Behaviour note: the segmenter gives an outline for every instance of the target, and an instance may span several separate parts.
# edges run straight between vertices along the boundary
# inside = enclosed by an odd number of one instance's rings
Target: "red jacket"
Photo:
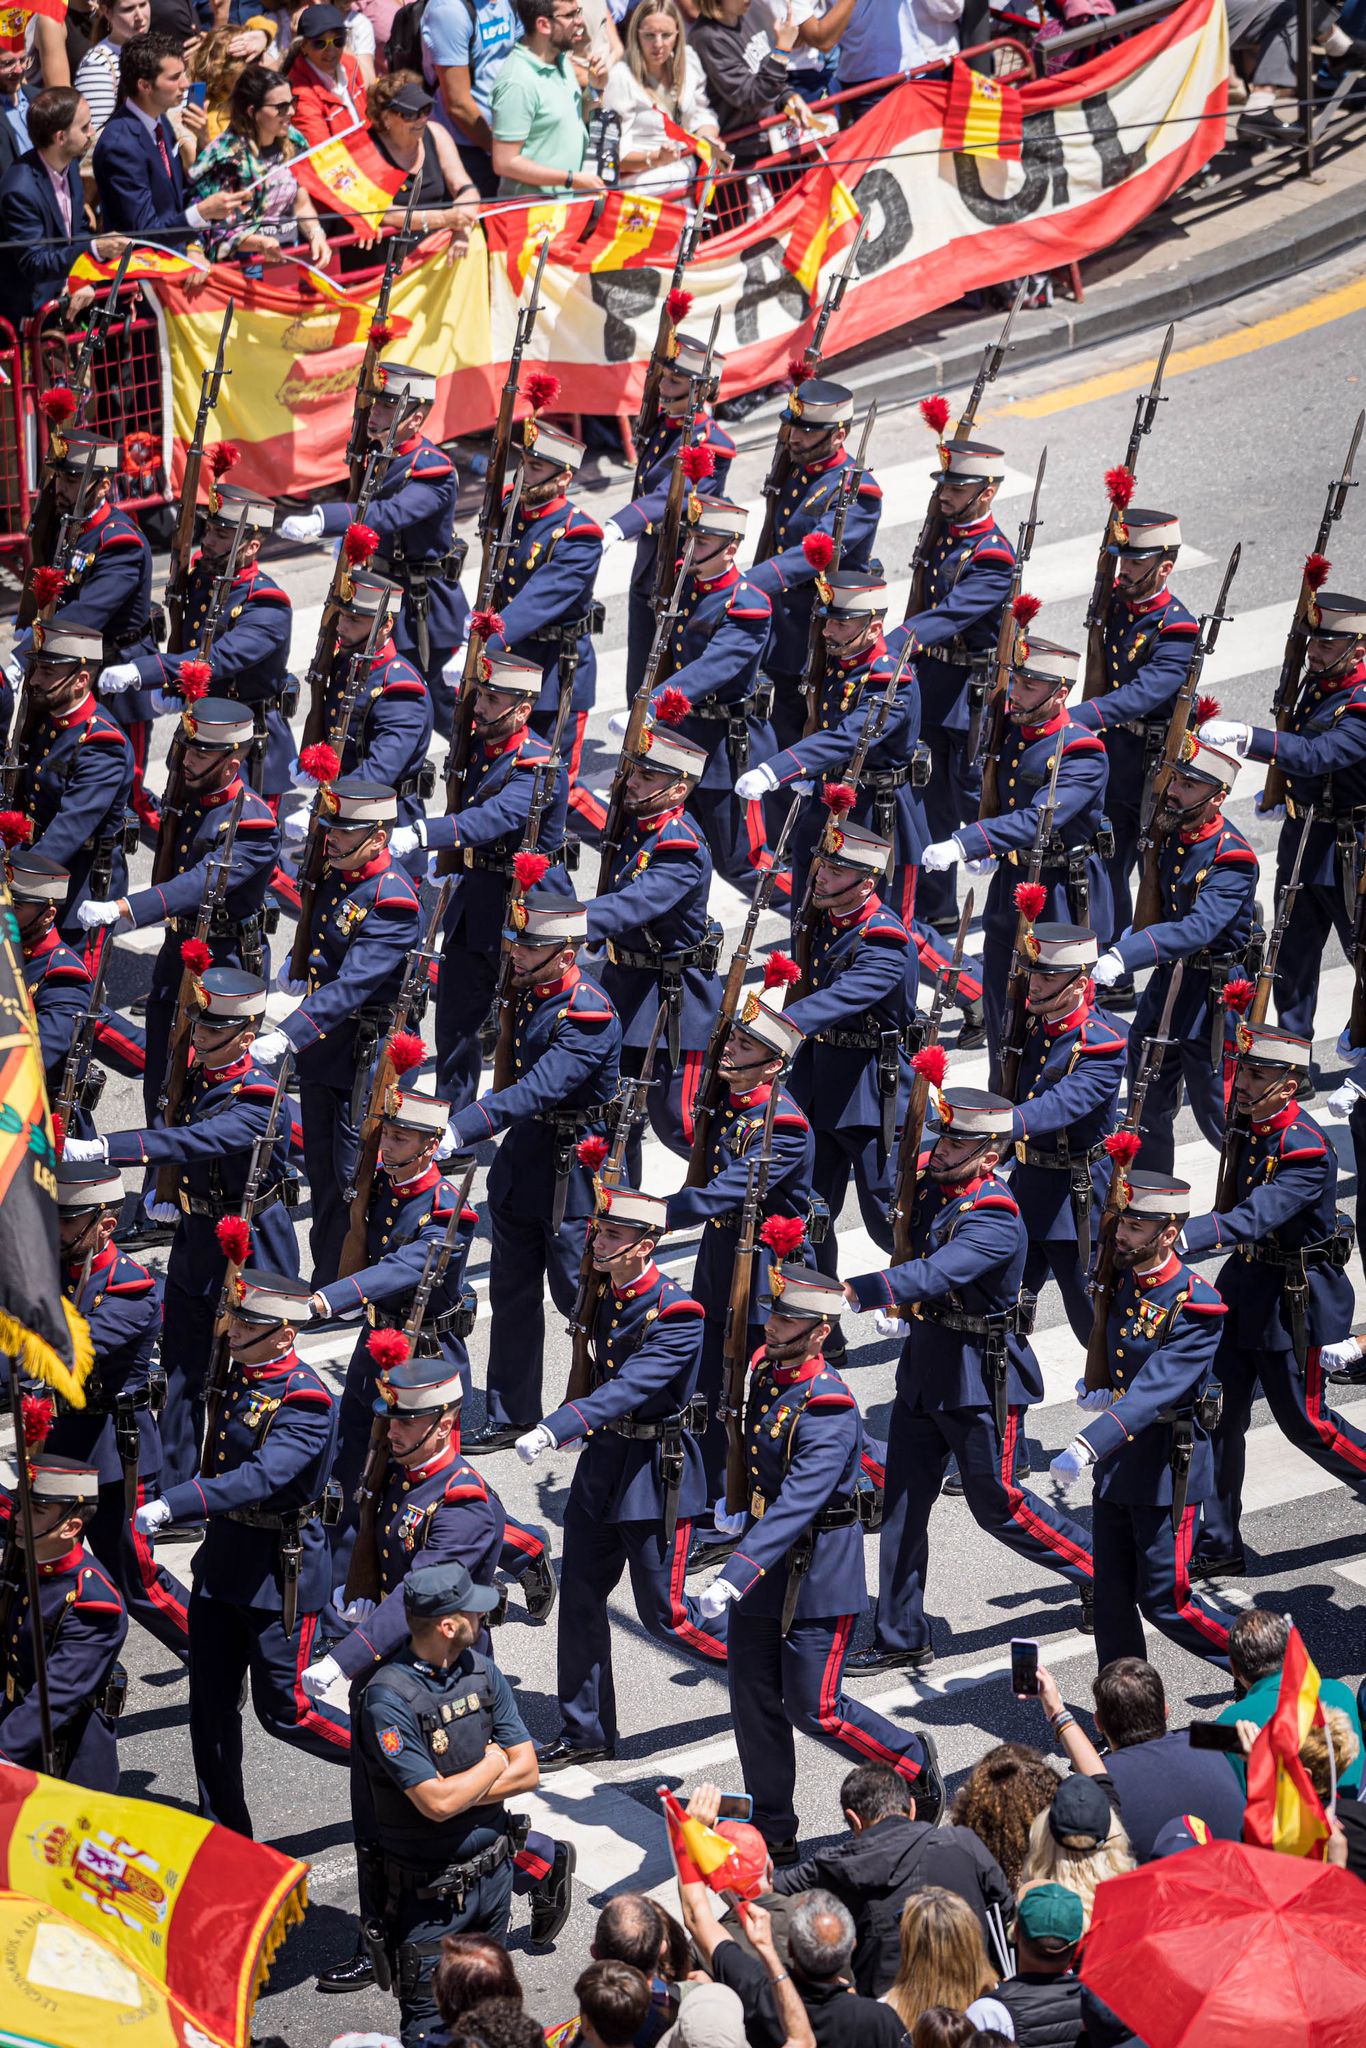
[[[354,113],[340,92],[311,65],[301,49],[298,59],[287,68],[295,97],[293,124],[302,134],[310,147],[342,133],[354,125],[357,118],[364,120],[365,85],[356,60],[349,52],[342,51],[342,77],[353,104]]]

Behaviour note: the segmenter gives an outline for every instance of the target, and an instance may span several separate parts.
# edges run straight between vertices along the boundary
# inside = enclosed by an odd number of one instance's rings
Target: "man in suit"
[[[11,159],[0,183],[0,237],[8,246],[9,260],[0,270],[0,311],[16,328],[49,301],[63,296],[72,264],[82,255],[93,252],[102,262],[115,259],[125,243],[121,234],[92,237],[86,233],[79,162],[91,139],[91,118],[87,102],[71,87],[53,87],[40,92],[29,106],[29,131],[33,147]],[[7,121],[0,126],[12,138]]]
[[[185,172],[179,158],[175,135],[166,116],[187,91],[188,77],[179,42],[169,36],[151,33],[131,38],[121,49],[117,104],[95,147],[93,161],[94,178],[107,225],[112,229],[145,237],[185,240],[208,223],[235,215],[243,203],[240,195],[220,191],[188,204]]]

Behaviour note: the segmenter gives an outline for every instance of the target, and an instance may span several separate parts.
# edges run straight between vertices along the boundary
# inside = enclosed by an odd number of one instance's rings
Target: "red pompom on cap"
[[[687,317],[694,303],[694,295],[680,287],[669,290],[666,300],[666,309],[670,320],[676,327]]]
[[[1039,916],[1047,903],[1047,889],[1040,883],[1023,882],[1016,887],[1013,896],[1014,907],[1031,925]]]
[[[389,1058],[397,1074],[403,1074],[421,1065],[426,1055],[425,1044],[418,1033],[400,1031],[390,1034],[387,1049]]]
[[[1022,591],[1012,600],[1011,607],[1012,617],[1019,626],[1028,626],[1038,614],[1042,607],[1042,600],[1036,596]]]
[[[552,404],[559,396],[561,386],[559,378],[548,372],[534,372],[528,377],[525,389],[528,401],[533,410],[539,411]]]
[[[1306,559],[1304,573],[1305,580],[1311,589],[1317,590],[1323,586],[1331,569],[1331,561],[1321,553],[1313,552]]]
[[[708,442],[683,449],[680,459],[683,473],[688,482],[695,483],[714,474],[716,466],[715,451]]]
[[[1131,1166],[1138,1155],[1142,1141],[1138,1131],[1120,1130],[1109,1135],[1104,1142],[1105,1153],[1124,1168]]]
[[[766,1218],[759,1232],[759,1240],[780,1259],[789,1258],[799,1250],[805,1235],[805,1223],[802,1218],[773,1215]]]
[[[1219,699],[1207,694],[1199,694],[1195,700],[1193,721],[1196,727],[1219,717],[1222,707]]]
[[[53,566],[41,566],[33,569],[31,577],[31,586],[36,603],[43,608],[54,602],[61,594],[65,586],[66,578],[64,570]]]
[[[69,386],[57,385],[45,391],[39,396],[38,407],[50,425],[61,425],[75,416],[78,401],[75,393]]]
[[[15,810],[0,811],[0,840],[8,847],[30,844],[33,836],[33,826],[31,820],[22,812]]]
[[[51,1398],[26,1394],[22,1399],[21,1408],[23,1433],[26,1446],[33,1449],[41,1446],[52,1428],[56,1406]]]
[[[764,971],[763,986],[765,990],[790,986],[800,979],[801,970],[791,957],[780,952],[774,952],[767,960]]]
[[[241,450],[236,444],[229,442],[220,442],[214,446],[210,452],[210,462],[214,478],[222,477],[241,460]]]
[[[485,641],[502,634],[504,626],[503,614],[491,609],[474,609],[470,615],[470,630],[472,634]]]
[[[250,1224],[244,1216],[228,1216],[221,1219],[215,1227],[215,1234],[219,1247],[230,1261],[239,1266],[246,1264],[250,1251]]]
[[[674,726],[680,724],[691,715],[692,705],[685,692],[680,687],[666,686],[653,701],[653,713],[656,720],[667,725]]]
[[[790,382],[795,386],[807,381],[811,374],[807,359],[803,357],[791,357],[787,365],[787,376]]]
[[[200,975],[211,965],[212,957],[209,946],[203,941],[192,936],[181,943],[180,954],[182,964],[191,974]]]
[[[610,1150],[607,1139],[599,1135],[590,1135],[580,1140],[576,1147],[576,1156],[579,1163],[591,1172],[596,1172],[607,1159]]]
[[[334,780],[341,772],[341,759],[335,748],[326,742],[317,742],[303,749],[300,756],[300,766],[303,772],[318,783]]]
[[[823,531],[817,530],[806,535],[802,542],[802,550],[807,563],[818,572],[828,567],[833,557],[834,543],[831,535]]]
[[[924,1047],[914,1055],[911,1062],[912,1070],[937,1088],[942,1086],[947,1070],[948,1059],[946,1050],[936,1043]]]
[[[347,563],[351,568],[362,567],[372,559],[380,544],[380,536],[376,530],[364,523],[352,522],[347,526],[343,541],[343,549]]]
[[[182,662],[177,678],[177,686],[182,697],[188,702],[194,702],[208,695],[212,676],[210,664],[202,659]]]
[[[550,865],[549,857],[534,851],[523,850],[516,853],[513,861],[514,873],[517,884],[524,892],[533,888],[542,880]]]
[[[948,424],[950,408],[947,398],[942,395],[933,395],[922,400],[919,406],[920,416],[928,428],[937,435],[942,435]]]
[[[1246,1011],[1252,1002],[1255,992],[1255,984],[1248,978],[1241,977],[1227,982],[1221,992],[1221,1001],[1227,1011],[1240,1014]]]
[[[826,808],[836,816],[844,816],[853,808],[857,794],[855,787],[848,783],[836,781],[824,783],[821,793],[822,801]]]
[[[1131,503],[1136,486],[1136,476],[1126,465],[1116,465],[1105,472],[1106,491],[1111,504],[1117,509],[1124,509]]]
[[[381,346],[393,336],[394,330],[393,323],[388,320],[376,318],[372,321],[368,331],[368,339],[377,346]]]
[[[411,1346],[407,1337],[401,1329],[378,1328],[372,1332],[367,1341],[367,1349],[375,1364],[385,1369],[399,1365],[407,1361],[411,1355]]]

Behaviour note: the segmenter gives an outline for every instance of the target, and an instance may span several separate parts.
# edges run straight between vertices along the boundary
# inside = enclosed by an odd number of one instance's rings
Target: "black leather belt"
[[[610,939],[606,943],[606,954],[612,965],[640,971],[653,972],[699,967],[708,972],[714,971],[718,959],[720,938],[717,934],[710,934],[695,946],[676,952],[639,951],[623,949]]]
[[[463,1894],[482,1878],[500,1867],[512,1854],[509,1839],[505,1834],[480,1855],[466,1861],[449,1864],[435,1871],[426,1868],[415,1869],[386,1854],[384,1858],[385,1877],[393,1889],[414,1893],[418,1898],[440,1898],[452,1893]]]
[[[258,1507],[248,1507],[224,1510],[226,1518],[244,1526],[280,1532],[300,1529],[324,1513],[324,1501],[320,1499],[294,1509],[274,1510]]]
[[[1092,1166],[1107,1157],[1104,1141],[1085,1151],[1063,1156],[1053,1152],[1046,1152],[1018,1140],[1014,1146],[1015,1159],[1022,1165],[1052,1170],[1069,1171],[1078,1166]]]
[[[458,580],[468,549],[468,543],[462,539],[454,542],[450,550],[441,556],[413,560],[401,556],[396,558],[376,555],[369,564],[371,572],[401,583],[406,575],[417,575],[429,579]]]
[[[572,1136],[608,1120],[617,1106],[615,1100],[579,1108],[567,1108],[534,1112],[535,1119],[550,1126],[560,1133]]]
[[[224,1195],[206,1198],[194,1196],[182,1190],[177,1192],[176,1200],[183,1214],[208,1218],[217,1222],[232,1211],[225,1207]],[[259,1194],[253,1206],[253,1222],[263,1213],[281,1199],[281,1188],[279,1184]]]
[[[1237,1246],[1239,1253],[1248,1263],[1261,1263],[1278,1270],[1289,1271],[1324,1269],[1344,1270],[1350,1262],[1355,1232],[1348,1226],[1329,1237],[1298,1248],[1286,1249],[1271,1240]]]
[[[461,864],[466,871],[495,873],[507,879],[512,878],[514,871],[514,851],[506,853],[492,853],[470,847],[456,849]],[[552,866],[562,864],[565,858],[564,849],[551,850],[543,847],[539,850]]]
[[[699,1397],[678,1414],[659,1421],[635,1421],[628,1418],[615,1419],[603,1425],[605,1431],[631,1441],[654,1441],[683,1434],[700,1435],[707,1425],[708,1411],[706,1400]]]
[[[963,1311],[936,1302],[924,1301],[914,1305],[917,1318],[931,1321],[953,1333],[986,1336],[1003,1329],[1007,1334],[1028,1335],[1033,1325],[1033,1313],[1017,1303],[1006,1310],[991,1315],[973,1316]]]

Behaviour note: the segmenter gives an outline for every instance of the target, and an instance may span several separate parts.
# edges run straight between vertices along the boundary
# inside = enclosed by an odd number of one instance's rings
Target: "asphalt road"
[[[1161,419],[1142,456],[1138,502],[1179,511],[1188,545],[1173,585],[1196,611],[1212,603],[1230,546],[1243,541],[1243,563],[1213,674],[1227,715],[1264,718],[1300,569],[1361,400],[1366,320],[1359,311],[1276,342],[1255,327],[1284,308],[1281,292],[1222,309],[1182,330]],[[663,1781],[687,1787],[705,1775],[740,1789],[724,1682],[650,1641],[621,1597],[613,1604],[621,1733],[615,1762],[550,1778],[531,1805],[551,1831],[571,1834],[580,1851],[574,1914],[553,1953],[531,1950],[520,1905],[512,1939],[530,2008],[547,2023],[568,2015],[599,1905],[615,1888],[666,1886],[668,1870],[654,1790]],[[943,1500],[934,1514],[930,1601],[939,1659],[923,1683],[876,1680],[858,1688],[887,1712],[933,1731],[951,1784],[996,1740],[1043,1738],[1039,1711],[1012,1699],[1005,1678],[1011,1636],[1035,1636],[1073,1704],[1087,1699],[1094,1661],[1069,1587],[978,1536],[961,1501]],[[1002,438],[1012,472],[999,510],[1012,534],[1043,446],[1049,448],[1042,529],[1027,586],[1048,600],[1038,629],[1075,646],[1104,512],[1102,472],[1123,455],[1141,363],[1161,338],[1153,336],[1052,369],[1001,378],[979,424]],[[349,2029],[394,2027],[397,2008],[378,1992],[324,2001],[311,1988],[316,1969],[350,1951],[354,1889],[345,1773],[274,1743],[247,1717],[248,1797],[259,1835],[312,1864],[310,1915],[276,1961],[255,2028],[309,2048]],[[1366,1517],[1354,1495],[1289,1450],[1259,1406],[1250,1453],[1249,1578],[1228,1591],[1229,1606],[1258,1600],[1290,1608],[1325,1675],[1361,1676]],[[135,1631],[126,1651],[132,1678],[121,1743],[126,1792],[192,1804],[185,1683],[157,1646]],[[872,453],[887,494],[879,548],[887,576],[904,581],[935,451],[907,390],[904,407],[881,411]],[[529,1625],[515,1597],[497,1648],[534,1737],[555,1733],[555,1628]],[[1036,1471],[1075,1431],[1071,1386],[1081,1363],[1052,1292],[1039,1305],[1046,1399],[1029,1417]],[[573,1455],[553,1455],[528,1472],[509,1451],[482,1467],[517,1516],[553,1526],[562,1519]],[[588,776],[605,780],[605,717],[622,704],[625,563],[619,550],[603,576],[611,592]],[[1156,1638],[1152,1645],[1178,1724],[1227,1698],[1222,1674]],[[842,1759],[802,1741],[799,1807],[807,1842],[836,1832]],[[862,1323],[851,1330],[852,1380],[872,1431],[884,1435],[897,1347],[865,1337]],[[296,650],[306,657],[326,574],[320,555],[292,555],[281,570],[300,614]],[[1326,1075],[1333,1073],[1332,1041],[1345,1018],[1349,978],[1334,947],[1325,962],[1317,1052]],[[1366,584],[1366,508],[1354,502],[1330,549],[1336,588]],[[755,501],[766,464],[756,419],[744,421],[732,493]],[[1183,1115],[1177,1164],[1208,1200],[1216,1162]],[[134,1088],[111,1076],[99,1117],[105,1130],[141,1121]],[[1254,817],[1246,773],[1234,810],[1262,856],[1265,901],[1274,830]],[[842,1272],[864,1271],[882,1261],[847,1216],[840,1234]],[[549,1406],[564,1384],[569,1348],[554,1316],[544,1364]],[[146,964],[122,941],[110,993],[129,1002],[142,984]],[[1356,279],[1356,268],[1341,263],[1300,279],[1296,303]],[[350,1351],[351,1335],[307,1339],[306,1348],[331,1370]],[[682,1179],[676,1161],[647,1155],[646,1182],[664,1192]],[[589,498],[604,515],[628,494],[619,468]],[[739,897],[718,887],[716,909],[732,932],[743,914]],[[968,1055],[954,1065],[961,1082],[985,1080],[985,1061]],[[486,1293],[487,1238],[478,1239],[471,1274]],[[488,1322],[472,1338],[476,1382],[482,1381]],[[172,1545],[165,1558],[187,1576],[190,1551]],[[669,1265],[687,1273],[691,1245],[672,1247]],[[1112,381],[1094,394],[1076,380],[1107,375]]]

